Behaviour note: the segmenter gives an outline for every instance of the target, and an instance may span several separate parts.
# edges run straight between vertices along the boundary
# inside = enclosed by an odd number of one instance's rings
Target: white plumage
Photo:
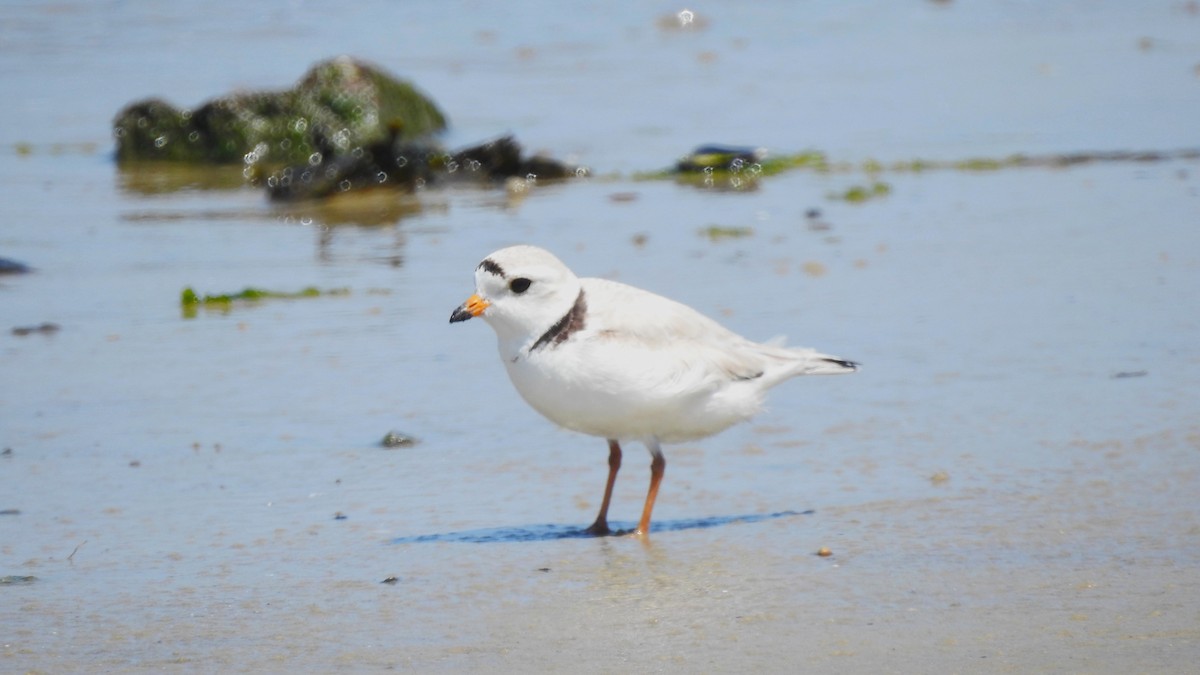
[[[600,514],[589,531],[607,535],[606,512],[621,455],[619,441],[640,440],[653,455],[651,488],[636,535],[646,535],[664,463],[659,443],[693,440],[709,436],[747,419],[759,411],[768,388],[797,375],[849,373],[857,369],[857,364],[811,350],[751,342],[685,305],[625,284],[596,278],[579,278],[550,252],[531,246],[514,246],[491,253],[476,268],[476,294],[452,313],[451,323],[480,316],[496,330],[502,360],[517,391],[536,410],[559,426],[610,440],[610,476]]]

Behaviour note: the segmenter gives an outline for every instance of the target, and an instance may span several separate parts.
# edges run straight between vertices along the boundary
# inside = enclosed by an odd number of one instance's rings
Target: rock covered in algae
[[[676,164],[676,171],[683,173],[702,172],[706,170],[735,171],[762,161],[766,155],[766,149],[742,146],[733,146],[713,144],[699,146],[688,155],[679,159]]]
[[[204,163],[295,164],[353,153],[355,148],[393,138],[414,139],[428,136],[446,128],[445,116],[433,102],[410,85],[369,64],[347,57],[340,57],[314,65],[295,87],[286,91],[238,93],[214,99],[193,110],[180,109],[160,99],[151,98],[128,105],[114,120],[117,159],[122,162],[156,160]]]

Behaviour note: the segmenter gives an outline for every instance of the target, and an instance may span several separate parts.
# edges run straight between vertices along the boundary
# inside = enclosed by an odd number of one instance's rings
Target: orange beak
[[[473,294],[459,307],[454,310],[450,318],[450,323],[465,321],[482,314],[491,304],[482,298],[477,294]]]

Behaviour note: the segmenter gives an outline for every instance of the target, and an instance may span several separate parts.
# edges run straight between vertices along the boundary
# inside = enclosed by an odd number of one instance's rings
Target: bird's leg
[[[608,439],[609,449],[609,457],[608,461],[609,471],[602,503],[595,522],[584,532],[599,536],[611,534],[607,521],[607,514],[617,474],[621,466],[622,452],[617,440]]]
[[[646,445],[652,456],[650,485],[643,511],[637,530],[632,534],[636,537],[647,538],[649,533],[651,516],[656,499],[659,487],[665,471],[665,458],[656,439],[646,440]]]

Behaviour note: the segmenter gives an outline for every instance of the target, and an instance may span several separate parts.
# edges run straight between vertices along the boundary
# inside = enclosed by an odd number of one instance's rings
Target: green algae
[[[758,179],[796,170],[803,170],[821,174],[864,174],[875,180],[869,186],[852,188],[840,193],[831,193],[830,198],[853,202],[859,202],[888,195],[891,188],[876,177],[889,173],[917,173],[931,171],[990,172],[1008,169],[1033,168],[1062,168],[1097,163],[1133,162],[1140,163],[1200,159],[1200,149],[1185,149],[1170,151],[1101,151],[1032,155],[1017,153],[1001,157],[974,157],[945,160],[917,158],[886,162],[873,157],[857,162],[835,161],[822,151],[811,149],[795,153],[770,156],[761,150],[753,163],[732,152],[712,152],[703,147],[678,161],[674,167],[657,171],[641,172],[632,175],[635,180],[673,179],[682,183],[712,187],[730,186],[743,189],[753,186]]]
[[[968,173],[983,173],[1026,168],[1061,169],[1097,163],[1141,163],[1200,160],[1200,147],[1166,151],[1101,151],[1032,155],[1019,153],[998,157],[970,157],[963,159],[938,160],[921,158],[887,161],[871,158],[857,162],[835,161],[822,151],[811,149],[796,153],[768,156],[766,150],[723,146],[701,146],[668,169],[633,174],[633,180],[642,181],[669,179],[679,184],[708,190],[742,192],[758,189],[761,179],[790,171],[807,171],[824,176],[862,174],[869,182],[825,193],[828,200],[860,204],[885,198],[892,193],[892,185],[880,178],[888,174],[914,174],[932,171],[954,171]],[[720,232],[709,233],[705,235],[714,240],[726,237]]]
[[[870,200],[888,196],[891,192],[891,186],[884,182],[876,181],[864,186],[855,185],[841,192],[832,192],[826,195],[830,200],[838,200],[856,204],[865,202]]]
[[[707,238],[711,241],[715,242],[727,239],[732,239],[748,237],[754,234],[753,228],[742,226],[727,226],[712,225],[699,229],[699,234]]]
[[[310,286],[295,292],[284,292],[248,287],[237,293],[211,295],[207,294],[203,295],[197,293],[190,287],[185,287],[180,294],[180,302],[185,318],[193,318],[199,308],[228,312],[238,303],[255,303],[271,299],[285,299],[289,300],[327,296],[344,296],[350,293],[349,289],[343,288],[323,290]]]
[[[0,586],[17,585],[29,585],[39,580],[36,576],[16,575],[7,575],[3,576],[0,576]]]

